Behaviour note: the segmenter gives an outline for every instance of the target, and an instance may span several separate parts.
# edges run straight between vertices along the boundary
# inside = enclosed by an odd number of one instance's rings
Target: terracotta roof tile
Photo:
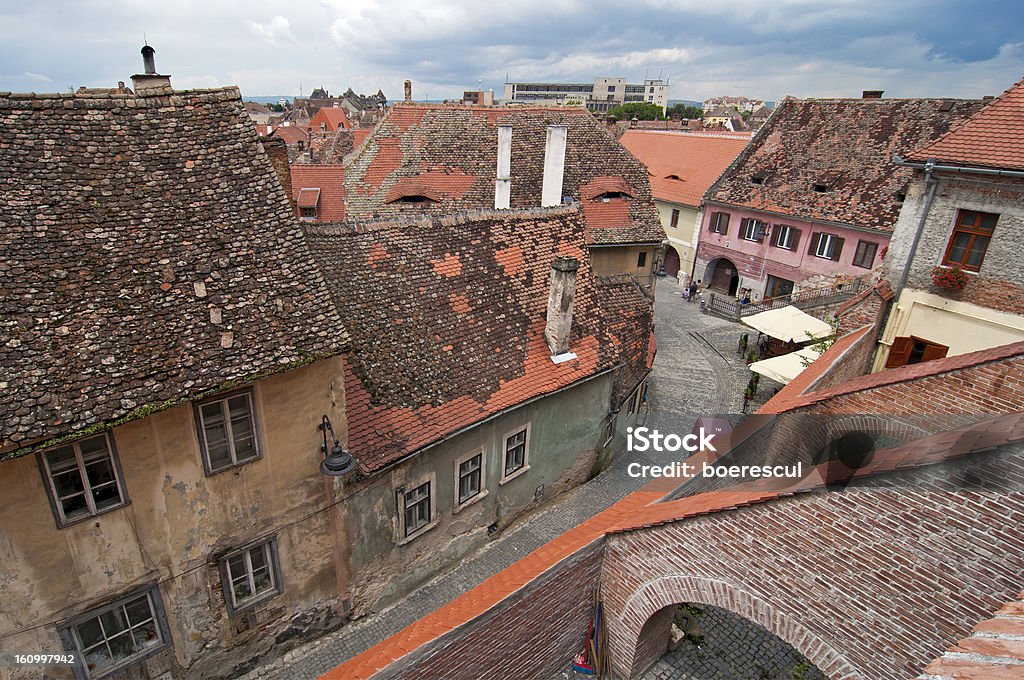
[[[648,167],[653,198],[695,207],[700,205],[704,194],[727,167],[733,162],[749,141],[749,136],[741,138],[726,138],[719,136],[684,133],[628,130],[620,139],[620,143]]]
[[[799,100],[790,98],[783,101],[733,165],[705,194],[708,201],[891,232],[902,207],[895,197],[912,179],[913,170],[892,164],[892,155],[928,143],[959,124],[983,107],[981,100],[870,99]],[[820,193],[814,190],[815,184],[825,184],[827,191]],[[753,176],[764,177],[762,185],[751,182]]]
[[[318,190],[314,205],[317,209],[317,220],[322,221],[341,221],[345,219],[344,198],[344,167],[339,165],[307,164],[292,164],[290,168],[293,195],[298,207],[314,207],[302,205],[304,191],[310,189]]]
[[[17,447],[148,412],[229,384],[345,349],[347,335],[278,178],[245,112],[236,88],[198,92],[176,92],[169,96],[95,95],[0,96],[0,115],[4,128],[5,161],[0,168],[0,201],[4,206],[0,248],[0,362],[3,385],[1,447]],[[334,335],[320,332],[324,326],[339,329]]]
[[[1021,132],[1021,122],[1024,118],[1024,79],[1022,79],[962,124],[935,141],[913,151],[906,156],[908,160],[921,162],[933,157],[939,164],[948,164],[1019,170],[1024,170],[1024,136]]]
[[[621,282],[595,282],[586,255],[580,210],[572,207],[533,211],[506,211],[410,222],[385,222],[362,225],[307,225],[307,239],[317,255],[337,303],[346,309],[344,326],[352,336],[355,349],[346,362],[345,385],[350,447],[365,471],[377,469],[509,407],[580,381],[625,361],[629,376],[643,376],[647,355],[651,313],[650,299]],[[570,348],[578,359],[554,365],[543,337],[551,264],[556,255],[571,255],[580,260]],[[628,323],[628,342],[617,344],[609,337],[611,325]]]
[[[323,107],[317,112],[310,121],[309,126],[312,129],[320,129],[322,123],[326,126],[327,131],[334,131],[339,128],[350,128],[351,124],[343,108]]]
[[[1024,678],[1024,599],[1005,604],[997,613],[995,617],[979,623],[971,635],[948,649],[946,653],[927,666],[920,678],[924,680],[1004,680]]]
[[[613,229],[604,222],[588,232],[591,244],[660,243],[665,235],[650,195],[650,187],[644,167],[614,140],[585,109],[533,107],[516,108],[402,104],[394,106],[353,156],[346,175],[349,199],[348,214],[354,218],[397,217],[409,208],[395,200],[409,182],[431,189],[439,200],[417,206],[424,213],[441,215],[470,210],[493,210],[497,160],[497,126],[512,126],[511,185],[511,204],[514,209],[540,206],[546,131],[547,125],[564,125],[568,127],[563,194],[580,201],[585,187],[628,193],[626,215],[617,214]]]

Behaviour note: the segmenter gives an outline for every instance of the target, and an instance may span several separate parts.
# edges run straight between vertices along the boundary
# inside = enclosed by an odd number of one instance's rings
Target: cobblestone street
[[[472,556],[425,584],[405,599],[384,610],[349,623],[337,631],[298,648],[242,677],[282,680],[311,679],[376,644],[574,526],[586,520],[643,485],[647,480],[628,477],[626,470],[627,463],[665,464],[678,457],[667,454],[618,454],[608,469],[586,484],[552,500],[546,507],[516,522]],[[647,426],[667,432],[689,432],[697,415],[740,412],[750,372],[735,351],[743,326],[700,312],[699,305],[682,299],[675,280],[662,278],[657,286],[656,329],[658,352],[650,383],[648,411],[640,417]],[[747,410],[753,410],[770,396],[772,389],[763,382],[757,400]]]

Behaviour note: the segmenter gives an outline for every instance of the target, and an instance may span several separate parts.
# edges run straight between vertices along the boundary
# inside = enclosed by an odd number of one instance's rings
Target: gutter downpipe
[[[925,182],[928,189],[923,209],[909,253],[901,275],[901,278],[893,299],[898,303],[899,297],[909,277],[910,269],[922,236],[938,184],[938,180],[933,176],[936,166],[932,158],[922,165],[906,163],[898,155],[894,155],[893,162],[899,166],[923,169],[925,173]]]

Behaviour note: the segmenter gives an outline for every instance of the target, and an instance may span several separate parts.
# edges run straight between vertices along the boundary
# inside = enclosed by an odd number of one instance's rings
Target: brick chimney
[[[411,80],[405,80],[404,85],[404,101],[408,102],[412,102],[412,84]]]
[[[576,284],[577,273],[579,266],[578,260],[572,257],[559,256],[554,259],[551,270],[551,277],[547,310],[547,320],[544,335],[553,357],[568,352]]]
[[[172,90],[169,75],[157,74],[155,66],[155,49],[147,44],[141,50],[144,63],[144,73],[131,76],[134,91],[136,95],[170,94]]]
[[[862,99],[881,99],[884,91],[880,90],[863,90],[862,93]]]

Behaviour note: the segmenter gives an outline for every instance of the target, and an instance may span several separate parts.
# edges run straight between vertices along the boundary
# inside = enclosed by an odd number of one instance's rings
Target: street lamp
[[[334,431],[330,420],[327,415],[323,415],[322,420],[317,429],[322,432],[323,442],[321,450],[326,456],[320,465],[320,472],[329,476],[342,476],[356,469],[356,462],[352,455],[342,447]],[[330,432],[332,443],[328,449],[328,432]]]

